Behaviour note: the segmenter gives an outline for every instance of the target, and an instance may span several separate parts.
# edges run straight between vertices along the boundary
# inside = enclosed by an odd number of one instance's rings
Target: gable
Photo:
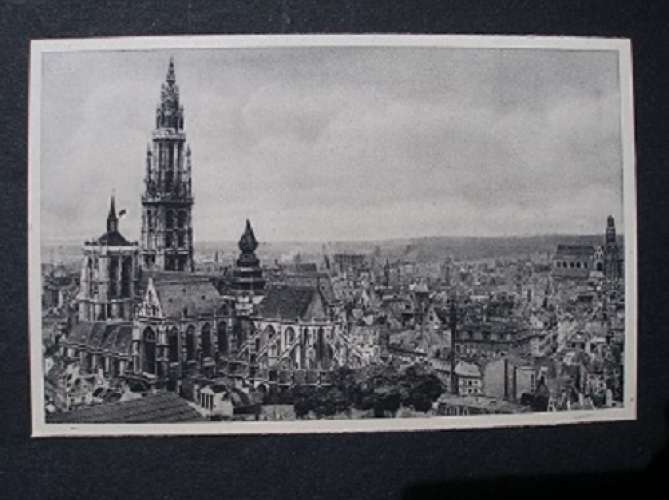
[[[140,315],[154,317],[164,317],[158,293],[152,279],[149,280],[140,308]]]

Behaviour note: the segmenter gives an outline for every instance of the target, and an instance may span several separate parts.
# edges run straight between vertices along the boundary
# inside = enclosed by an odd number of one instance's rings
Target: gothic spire
[[[112,192],[109,211],[107,219],[107,232],[112,232],[118,230],[118,218],[116,214],[115,205],[115,196],[114,192]]]

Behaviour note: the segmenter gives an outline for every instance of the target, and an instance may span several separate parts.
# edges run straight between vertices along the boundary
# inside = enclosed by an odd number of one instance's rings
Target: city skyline
[[[102,231],[109,197],[114,189],[118,207],[129,211],[120,228],[128,239],[138,239],[143,159],[169,57],[173,54],[185,117],[185,128],[193,151],[194,229],[195,241],[235,241],[248,216],[263,241],[362,241],[433,236],[517,236],[560,233],[597,234],[608,213],[622,224],[622,166],[619,123],[620,96],[616,53],[482,49],[334,48],[303,49],[172,51],[47,54],[44,60],[42,182],[42,234],[45,241],[89,239]],[[399,78],[409,69],[414,78]],[[75,196],[90,189],[84,198]]]

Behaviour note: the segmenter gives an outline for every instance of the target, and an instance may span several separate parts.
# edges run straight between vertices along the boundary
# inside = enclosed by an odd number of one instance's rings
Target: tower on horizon
[[[607,218],[607,225],[605,233],[604,262],[604,268],[605,276],[611,281],[617,281],[621,276],[621,257],[616,234],[615,221],[613,216],[609,215]]]
[[[193,252],[192,209],[194,201],[191,189],[191,151],[185,140],[183,107],[179,102],[179,90],[175,80],[174,61],[170,58],[166,81],[162,84],[160,103],[156,109],[155,128],[152,134],[152,142],[147,148],[146,157],[145,190],[142,196],[141,265],[145,270],[194,271]]]

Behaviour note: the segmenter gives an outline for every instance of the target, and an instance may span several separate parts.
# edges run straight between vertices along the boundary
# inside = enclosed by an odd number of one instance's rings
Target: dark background
[[[2,269],[0,291],[0,497],[15,498],[203,498],[469,498],[479,496],[544,496],[598,495],[604,491],[640,494],[661,480],[666,467],[669,386],[666,291],[667,276],[666,221],[669,141],[667,131],[667,32],[669,8],[661,2],[568,1],[413,1],[386,3],[359,3],[352,0],[270,1],[106,1],[0,0],[0,177]],[[460,431],[294,436],[102,438],[30,439],[27,313],[27,137],[29,40],[37,38],[235,33],[375,33],[552,34],[629,37],[633,45],[638,194],[639,354],[638,421],[550,427]]]

